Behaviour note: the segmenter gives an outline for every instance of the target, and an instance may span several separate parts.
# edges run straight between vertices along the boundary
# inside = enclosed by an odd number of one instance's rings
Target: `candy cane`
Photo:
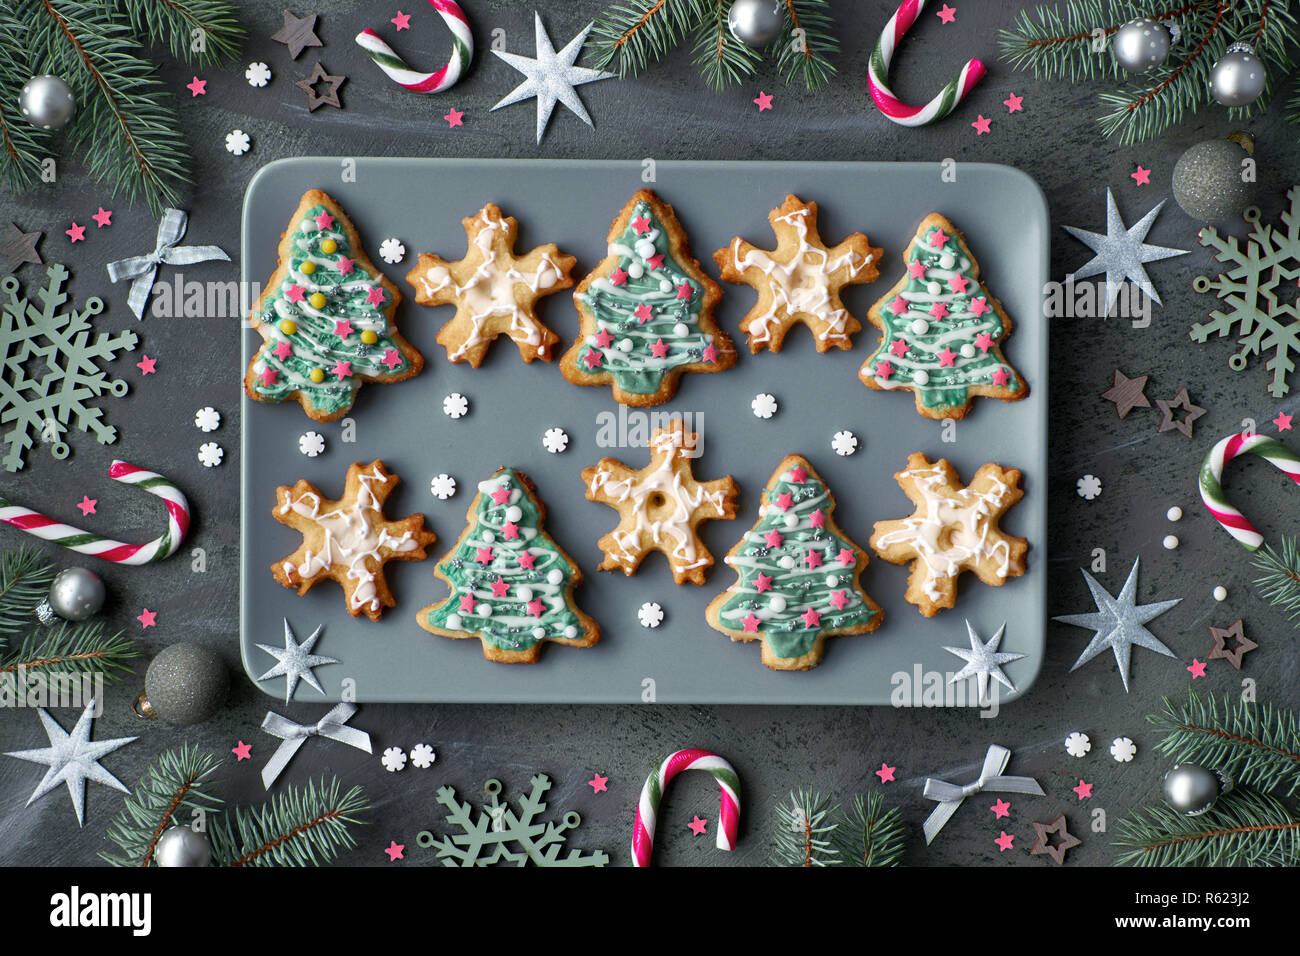
[[[1275,439],[1257,434],[1234,434],[1218,442],[1204,460],[1198,482],[1202,501],[1213,516],[1234,538],[1250,551],[1256,551],[1263,543],[1263,536],[1241,513],[1227,501],[1221,483],[1224,466],[1236,456],[1247,453],[1259,455],[1284,472],[1294,482],[1300,485],[1300,456]]]
[[[420,93],[439,93],[454,85],[472,60],[474,45],[469,23],[461,7],[453,0],[428,0],[453,33],[453,46],[450,61],[438,70],[426,73],[412,70],[378,34],[368,28],[357,35],[354,41],[366,51],[374,63],[380,67],[388,77],[406,89]]]
[[[667,784],[679,773],[690,770],[706,771],[714,777],[721,789],[721,795],[716,846],[720,849],[733,851],[736,843],[740,809],[739,782],[734,768],[723,758],[706,750],[688,749],[672,753],[648,776],[641,793],[635,821],[631,850],[632,864],[637,867],[647,867],[650,863],[657,811]]]
[[[0,497],[0,521],[40,538],[77,552],[122,565],[137,566],[163,560],[175,552],[185,537],[189,527],[190,517],[189,505],[183,493],[169,480],[161,475],[115,459],[110,466],[109,477],[124,484],[136,486],[164,500],[168,513],[168,528],[162,535],[144,544],[134,545],[106,538],[62,523]]]
[[[886,25],[870,57],[868,71],[868,86],[875,104],[887,118],[900,125],[912,127],[926,125],[948,116],[984,76],[987,71],[980,59],[970,59],[958,74],[931,100],[923,107],[914,107],[903,102],[894,95],[887,84],[889,68],[895,51],[904,36],[918,18],[928,0],[904,0]]]

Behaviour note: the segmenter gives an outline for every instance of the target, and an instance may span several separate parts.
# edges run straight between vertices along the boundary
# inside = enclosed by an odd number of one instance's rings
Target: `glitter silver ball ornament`
[[[1201,222],[1221,222],[1238,218],[1251,202],[1254,183],[1243,181],[1242,163],[1249,153],[1238,143],[1223,138],[1196,144],[1186,150],[1176,163],[1172,176],[1172,192],[1179,206],[1191,217]]]
[[[1121,67],[1130,73],[1143,73],[1164,63],[1169,54],[1172,40],[1169,30],[1161,23],[1145,18],[1137,18],[1126,23],[1113,35],[1111,43],[1112,54]]]
[[[106,599],[106,589],[101,578],[90,569],[73,567],[63,570],[53,580],[48,597],[37,609],[37,614],[43,623],[53,623],[53,615],[74,622],[84,621],[101,610]]]
[[[1194,764],[1177,764],[1165,775],[1162,785],[1163,798],[1173,809],[1187,816],[1196,816],[1207,812],[1222,795],[1230,791],[1233,786],[1232,779],[1219,772],[1211,771]]]
[[[1265,66],[1248,43],[1233,43],[1224,56],[1215,63],[1211,70],[1209,84],[1211,94],[1218,103],[1227,107],[1244,107],[1254,102],[1264,91],[1267,80]]]
[[[769,44],[780,35],[784,20],[783,6],[779,0],[734,0],[728,14],[728,27],[732,35],[739,41],[752,48],[760,48]]]
[[[134,706],[136,713],[143,717],[159,717],[173,724],[183,726],[198,723],[210,717],[224,701],[229,687],[229,673],[219,657],[206,647],[191,643],[178,643],[163,649],[151,662],[146,673],[144,691],[136,700]]]
[[[159,867],[207,867],[211,860],[211,847],[204,834],[196,832],[188,827],[176,826],[166,830],[158,840],[154,852],[154,860]]]
[[[60,130],[72,119],[75,112],[75,99],[69,86],[62,78],[52,75],[37,75],[30,80],[21,88],[18,104],[21,113],[31,124],[45,130]]]

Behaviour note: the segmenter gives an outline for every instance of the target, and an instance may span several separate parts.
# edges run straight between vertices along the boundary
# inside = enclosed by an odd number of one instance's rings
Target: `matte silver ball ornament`
[[[20,112],[31,124],[45,130],[60,130],[72,119],[75,112],[75,98],[68,84],[60,77],[46,74],[35,76],[21,88],[18,103]]]
[[[1210,72],[1209,85],[1211,94],[1218,103],[1227,107],[1243,107],[1251,104],[1264,92],[1267,81],[1267,73],[1262,62],[1249,44],[1239,42],[1231,45],[1223,57],[1216,61]]]
[[[1252,151],[1243,147],[1242,140],[1250,142],[1249,137],[1237,137],[1233,139],[1208,140],[1189,147],[1178,160],[1172,173],[1172,192],[1179,206],[1192,218],[1205,223],[1221,222],[1238,218],[1251,203],[1254,184],[1253,177],[1244,177],[1243,164]]]
[[[732,35],[739,41],[752,48],[765,47],[780,35],[784,20],[783,6],[780,0],[734,0],[728,12],[728,27]]]
[[[63,570],[53,580],[47,599],[37,609],[36,613],[43,623],[53,623],[53,615],[74,622],[84,621],[101,610],[106,599],[106,588],[101,578],[90,569],[75,567]]]
[[[1161,23],[1145,18],[1137,18],[1126,23],[1113,35],[1111,43],[1112,54],[1121,67],[1130,73],[1143,73],[1164,63],[1168,57],[1172,41],[1170,31]]]
[[[211,847],[205,835],[188,827],[174,826],[165,831],[156,843],[154,851],[154,860],[159,867],[207,867],[211,860]]]
[[[1208,770],[1194,764],[1176,764],[1166,774],[1162,783],[1162,790],[1165,801],[1174,809],[1187,816],[1196,816],[1207,812],[1222,795],[1230,791],[1234,785],[1231,778],[1221,772]]]
[[[210,717],[223,703],[229,687],[229,673],[220,658],[208,648],[197,644],[182,642],[163,649],[151,662],[146,673],[144,690],[132,704],[138,716],[149,718],[160,717],[170,723],[182,726],[198,723]]]

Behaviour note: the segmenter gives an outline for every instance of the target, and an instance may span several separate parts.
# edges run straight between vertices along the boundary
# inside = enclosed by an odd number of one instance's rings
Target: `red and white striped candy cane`
[[[447,64],[435,71],[423,72],[412,70],[378,34],[368,28],[355,36],[355,42],[365,50],[375,64],[391,79],[407,90],[420,93],[439,93],[454,85],[473,59],[474,42],[469,23],[461,7],[453,0],[428,0],[451,30],[453,38],[452,54]]]
[[[1300,456],[1275,439],[1257,434],[1235,434],[1221,440],[1211,449],[1202,466],[1198,484],[1203,503],[1218,522],[1239,542],[1250,551],[1258,550],[1263,543],[1263,536],[1241,513],[1227,501],[1221,483],[1224,466],[1235,457],[1247,453],[1259,455],[1285,473],[1294,482],[1300,485]]]
[[[958,74],[928,103],[920,107],[912,106],[898,99],[887,84],[890,64],[895,51],[905,35],[920,15],[928,0],[904,0],[887,24],[871,54],[868,69],[868,84],[870,93],[876,105],[887,118],[898,124],[911,127],[926,125],[948,116],[983,77],[987,71],[980,59],[970,59]]]
[[[115,459],[110,466],[109,477],[116,481],[140,488],[164,500],[168,513],[168,528],[162,535],[144,544],[134,545],[114,540],[61,523],[44,515],[0,497],[0,521],[40,538],[77,552],[122,565],[137,566],[163,560],[175,552],[187,534],[190,521],[190,511],[186,497],[171,481],[161,475]]]
[[[650,864],[657,813],[667,784],[679,773],[690,770],[700,770],[710,773],[720,785],[721,794],[716,845],[719,849],[734,851],[737,837],[740,807],[739,782],[736,772],[728,761],[713,752],[697,749],[686,749],[671,754],[648,777],[642,789],[636,816],[631,851],[632,864],[636,867],[646,867]]]

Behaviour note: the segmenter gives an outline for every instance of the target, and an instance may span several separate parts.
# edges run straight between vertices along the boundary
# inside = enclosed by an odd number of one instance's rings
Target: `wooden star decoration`
[[[320,61],[317,61],[310,75],[296,82],[295,86],[307,94],[309,113],[314,111],[325,104],[341,110],[342,106],[338,92],[340,87],[348,78],[344,75],[336,75],[328,74]],[[321,83],[328,83],[328,90],[323,94],[318,92],[317,85]]]
[[[289,11],[282,11],[283,27],[272,36],[272,40],[287,46],[292,60],[296,60],[306,47],[322,47],[322,42],[314,32],[318,16],[313,14],[305,18],[299,18]]]
[[[1258,644],[1244,634],[1243,620],[1239,618],[1229,628],[1217,628],[1212,626],[1209,628],[1214,644],[1207,656],[1211,659],[1224,659],[1236,669],[1241,670],[1243,654],[1257,648]],[[1229,638],[1235,643],[1230,649],[1227,645]]]
[[[601,502],[620,512],[619,526],[599,539],[598,545],[605,554],[600,570],[620,569],[628,576],[633,575],[648,552],[659,550],[667,559],[676,584],[704,584],[706,571],[715,562],[712,555],[699,538],[695,528],[702,520],[735,518],[738,487],[730,476],[702,483],[693,478],[690,461],[696,454],[697,434],[686,431],[683,420],[678,416],[665,428],[656,429],[650,437],[651,463],[637,471],[609,457],[582,471],[588,500]]]
[[[1206,409],[1192,404],[1186,387],[1183,387],[1172,400],[1157,399],[1156,403],[1163,416],[1156,430],[1160,433],[1170,430],[1176,430],[1189,440],[1193,434],[1193,422],[1206,413]],[[1173,416],[1173,409],[1182,409],[1186,413],[1182,418],[1175,420]]]
[[[1066,851],[1080,845],[1082,841],[1068,831],[1066,818],[1063,814],[1050,823],[1033,822],[1032,825],[1036,833],[1036,840],[1030,850],[1031,855],[1047,855],[1058,865],[1064,864]],[[1048,837],[1052,835],[1059,835],[1060,839],[1055,843],[1049,843]]]
[[[35,247],[44,234],[40,232],[25,232],[14,223],[10,223],[5,235],[0,241],[0,275],[7,275],[24,263],[42,264],[43,260]]]
[[[1144,393],[1145,386],[1148,379],[1146,375],[1130,379],[1122,371],[1114,369],[1114,385],[1108,390],[1102,393],[1101,397],[1114,403],[1119,418],[1123,419],[1136,407],[1150,407],[1150,401]]]

